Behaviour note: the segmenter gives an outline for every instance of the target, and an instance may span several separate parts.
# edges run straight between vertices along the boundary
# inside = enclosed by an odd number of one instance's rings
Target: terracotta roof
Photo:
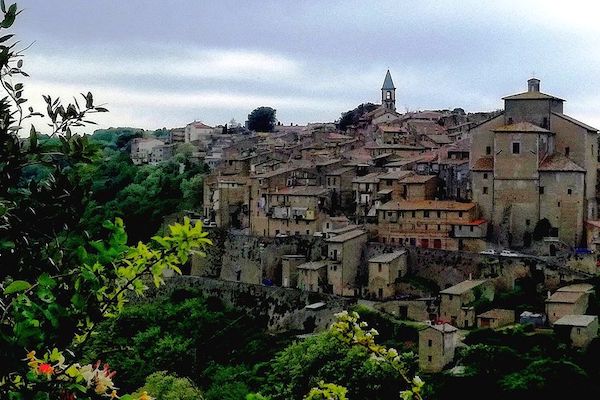
[[[379,176],[380,179],[401,179],[405,178],[409,175],[411,175],[415,173],[413,171],[399,170],[401,171],[388,172]]]
[[[470,140],[469,138],[465,138],[458,141],[448,147],[447,150],[450,152],[469,152],[470,150]]]
[[[379,176],[384,174],[377,172],[373,172],[375,173],[371,173],[364,176],[354,178],[352,182],[355,183],[378,183],[380,178],[381,177]]]
[[[495,132],[511,132],[532,133],[552,133],[548,130],[531,123],[527,122],[519,122],[517,123],[501,126],[492,130]]]
[[[487,222],[485,219],[479,219],[475,220],[467,222],[461,222],[460,225],[471,226],[478,226],[483,224]]]
[[[384,132],[406,132],[406,129],[398,125],[380,124],[378,125],[378,129],[379,129]]]
[[[585,222],[589,225],[593,226],[597,228],[600,228],[600,220],[588,220]]]
[[[348,140],[353,139],[353,137],[346,135],[341,134],[333,132],[332,132],[327,135],[326,139],[331,140]]]
[[[505,316],[504,314],[512,313],[513,319],[514,317],[515,312],[514,310],[502,309],[493,309],[488,311],[481,314],[477,315],[477,317],[492,319],[498,319]]]
[[[494,167],[494,161],[493,157],[482,157],[477,160],[473,165],[471,169],[471,170],[476,171],[493,171]]]
[[[326,238],[326,242],[341,243],[348,241],[363,235],[367,233],[366,232],[362,230],[353,230],[339,235],[333,236],[327,239]]]
[[[391,253],[387,253],[381,254],[372,258],[368,260],[368,262],[381,263],[387,263],[393,261],[404,254],[408,253],[407,252],[406,250],[401,250]]]
[[[200,129],[213,129],[213,128],[201,122],[195,122],[190,124],[191,125],[195,128]]]
[[[573,326],[580,327],[586,327],[599,318],[594,315],[570,315],[566,315],[557,320],[553,325]]]
[[[418,145],[393,144],[383,144],[379,145],[369,145],[364,147],[369,150],[376,149],[395,149],[416,150],[425,150],[425,147]]]
[[[575,303],[584,295],[584,293],[578,292],[564,292],[558,291],[553,294],[547,299],[546,298],[546,303],[566,303],[570,304]]]
[[[412,176],[407,176],[401,180],[402,183],[411,184],[419,184],[424,183],[437,178],[437,175],[410,175]]]
[[[353,171],[353,168],[351,167],[341,167],[343,168],[339,168],[326,173],[326,175],[331,176],[335,175],[336,176],[344,174]]]
[[[452,141],[447,135],[443,134],[430,134],[426,135],[426,137],[433,142],[437,144],[448,144],[452,143]]]
[[[469,291],[478,286],[488,281],[483,279],[481,280],[466,280],[446,289],[440,291],[439,294],[459,295]]]
[[[597,129],[577,120],[564,114],[558,113],[556,112],[552,112],[552,114],[575,124],[587,130],[596,132],[599,130]]]
[[[563,99],[537,91],[529,91],[517,94],[508,96],[501,98],[504,100],[530,100],[549,99],[553,99],[557,100],[564,101]]]
[[[297,269],[314,270],[318,270],[327,266],[327,263],[322,261],[317,261],[313,262],[309,262],[301,264],[296,267]]]
[[[329,190],[319,186],[297,186],[293,187],[287,187],[276,190],[272,188],[269,192],[269,195],[280,195],[303,196],[318,196],[328,194]]]
[[[405,200],[407,201],[392,201],[385,203],[379,207],[379,210],[387,211],[400,210],[441,210],[464,211],[468,211],[475,207],[475,203],[467,203],[445,200],[417,200],[411,201]]]
[[[586,172],[586,170],[573,162],[570,159],[559,153],[554,153],[554,154],[546,156],[541,162],[538,169],[541,171],[553,171],[576,172]]]
[[[450,324],[444,323],[445,324],[440,324],[428,326],[427,328],[431,328],[443,333],[449,333],[458,331],[458,329]]]
[[[580,283],[578,284],[574,284],[565,286],[558,289],[557,288],[557,292],[566,292],[585,293],[590,293],[593,291],[594,287],[593,285],[585,283]]]

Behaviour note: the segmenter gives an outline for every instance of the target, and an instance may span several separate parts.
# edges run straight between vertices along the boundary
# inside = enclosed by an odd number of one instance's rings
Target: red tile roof
[[[493,171],[494,167],[494,161],[493,157],[482,157],[476,161],[471,169],[471,170],[476,171]]]
[[[573,172],[586,172],[586,170],[575,163],[563,155],[559,153],[554,153],[554,154],[546,156],[541,162],[538,169],[541,171],[550,171]]]

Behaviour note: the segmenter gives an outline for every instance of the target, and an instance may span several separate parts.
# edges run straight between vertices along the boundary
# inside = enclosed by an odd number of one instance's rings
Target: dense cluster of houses
[[[406,248],[414,247],[458,251],[480,252],[494,245],[529,248],[534,240],[550,243],[550,254],[561,248],[595,248],[600,242],[596,182],[599,155],[597,130],[562,113],[564,100],[541,92],[539,79],[529,79],[526,92],[504,97],[504,109],[488,113],[465,113],[462,109],[398,113],[396,109],[396,89],[388,70],[381,89],[381,105],[361,115],[357,122],[341,132],[333,123],[277,125],[274,132],[233,134],[195,122],[172,132],[169,144],[140,140],[132,145],[132,154],[141,162],[154,162],[171,156],[173,143],[182,142],[194,145],[195,155],[212,169],[204,181],[203,217],[205,224],[264,238],[303,237],[322,237],[328,249],[320,260],[309,259],[303,254],[285,254],[281,261],[281,285],[311,291],[384,300],[396,297],[394,284],[408,272]],[[554,327],[556,332],[569,337],[574,346],[585,347],[597,335],[598,317],[585,314],[592,285],[573,285],[561,288],[547,298],[545,314],[525,312],[516,317],[514,310],[494,309],[478,314],[474,305],[480,299],[493,300],[494,286],[491,281],[470,279],[439,291],[439,301],[426,298],[401,304],[400,313],[413,319],[433,321],[419,335],[420,368],[425,371],[439,371],[453,360],[459,329],[478,327],[499,328],[519,321]],[[388,250],[367,258],[365,248],[369,242],[378,242]],[[355,285],[361,266],[367,265],[367,285]]]

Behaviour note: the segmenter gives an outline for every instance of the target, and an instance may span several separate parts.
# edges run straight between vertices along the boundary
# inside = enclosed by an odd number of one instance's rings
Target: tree
[[[155,400],[203,400],[202,394],[198,388],[187,378],[181,378],[163,371],[150,374],[146,379],[145,385],[136,392],[136,396],[140,396],[143,392],[151,393]]]
[[[270,107],[261,106],[255,109],[248,115],[248,129],[253,131],[268,132],[272,132],[274,128],[276,121],[276,110]]]
[[[350,125],[356,125],[361,117],[366,113],[370,112],[378,108],[378,106],[372,103],[363,103],[358,106],[352,110],[342,113],[340,118],[337,124],[339,130],[346,131]]]

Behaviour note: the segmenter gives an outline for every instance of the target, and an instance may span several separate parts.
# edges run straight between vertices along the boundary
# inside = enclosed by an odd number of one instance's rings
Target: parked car
[[[487,255],[496,255],[499,253],[496,250],[492,249],[487,249],[482,251],[478,254]]]
[[[514,252],[505,249],[500,252],[500,256],[509,257],[518,257],[522,256],[521,254]]]

